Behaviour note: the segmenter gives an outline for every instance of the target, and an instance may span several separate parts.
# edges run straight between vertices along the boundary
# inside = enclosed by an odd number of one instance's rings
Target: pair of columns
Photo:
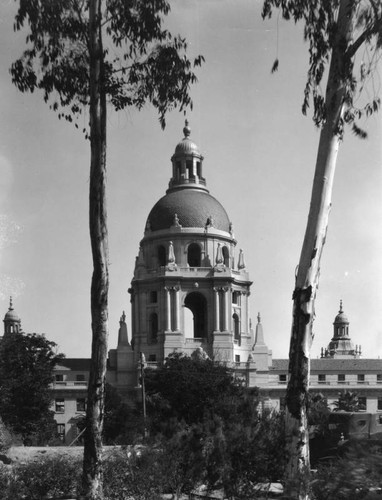
[[[180,331],[180,286],[172,286],[170,287],[165,287],[166,295],[166,331]]]

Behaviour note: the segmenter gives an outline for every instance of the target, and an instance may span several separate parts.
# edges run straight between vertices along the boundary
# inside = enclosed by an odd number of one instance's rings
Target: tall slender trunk
[[[307,408],[310,368],[310,350],[313,339],[314,304],[319,280],[321,255],[324,247],[331,204],[332,189],[337,157],[341,136],[339,127],[344,107],[345,85],[343,76],[345,67],[350,63],[346,52],[353,33],[355,16],[354,0],[341,0],[338,16],[338,28],[332,54],[325,97],[326,109],[326,120],[320,135],[308,220],[296,278],[295,289],[293,295],[293,317],[289,356],[289,378],[286,396],[286,430],[288,461],[286,475],[286,498],[305,500],[309,498],[308,480],[310,467],[309,456],[309,439],[307,417]]]
[[[86,498],[98,500],[103,498],[102,483],[102,434],[104,411],[104,396],[107,356],[108,318],[108,245],[106,199],[106,100],[103,85],[103,52],[101,30],[101,6],[102,0],[91,0],[89,8],[89,42],[90,64],[90,130],[91,152],[89,201],[89,220],[90,234],[93,262],[93,271],[91,287],[92,349],[89,379],[84,448],[82,491]]]

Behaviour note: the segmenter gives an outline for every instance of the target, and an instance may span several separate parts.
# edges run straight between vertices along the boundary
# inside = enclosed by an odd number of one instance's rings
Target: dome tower
[[[342,299],[340,302],[340,308],[338,313],[335,318],[333,325],[333,336],[326,350],[322,349],[321,357],[332,358],[358,358],[361,354],[361,346],[355,346],[351,340],[349,334],[349,320],[343,310]]]
[[[13,308],[12,296],[11,298],[10,296],[10,303],[9,308],[6,314],[5,314],[3,322],[4,322],[4,336],[9,334],[21,332],[21,319]]]
[[[195,350],[201,348],[209,355],[225,361],[247,362],[253,343],[253,334],[250,333],[248,299],[251,283],[245,267],[243,252],[236,253],[236,242],[228,215],[222,205],[209,193],[203,173],[203,158],[197,146],[190,138],[191,131],[186,120],[183,139],[177,144],[172,159],[172,174],[166,194],[153,206],[147,218],[144,236],[141,241],[130,291],[132,307],[132,341],[137,362],[140,351],[144,353],[148,362],[152,361],[161,362],[174,350],[190,354]]]

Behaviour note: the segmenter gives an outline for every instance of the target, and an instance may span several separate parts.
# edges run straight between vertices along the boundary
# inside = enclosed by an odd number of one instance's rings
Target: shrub
[[[15,500],[25,498],[29,500],[38,500],[47,497],[54,497],[75,495],[82,468],[79,459],[75,459],[71,457],[56,456],[40,458],[38,461],[16,464],[11,467],[3,467],[0,471],[0,485],[2,489],[3,500]]]

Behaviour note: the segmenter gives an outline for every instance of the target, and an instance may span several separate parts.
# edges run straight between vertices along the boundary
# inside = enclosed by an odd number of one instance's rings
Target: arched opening
[[[233,324],[234,336],[234,340],[240,342],[240,331],[239,318],[237,314],[235,312],[233,315]]]
[[[196,338],[200,338],[207,339],[207,302],[204,296],[196,291],[191,293],[186,296],[184,306],[192,312],[193,326],[191,329],[192,333],[191,337]]]
[[[149,318],[149,342],[152,343],[156,343],[158,339],[158,316],[156,313],[152,313]]]
[[[165,266],[166,264],[166,250],[164,246],[163,245],[159,245],[161,246],[158,246],[157,251],[158,263],[160,267]]]
[[[223,245],[222,250],[224,265],[227,267],[229,267],[229,251],[227,247]]]
[[[193,243],[188,246],[187,257],[187,261],[190,267],[200,267],[201,265],[201,251],[200,247],[197,243]]]

